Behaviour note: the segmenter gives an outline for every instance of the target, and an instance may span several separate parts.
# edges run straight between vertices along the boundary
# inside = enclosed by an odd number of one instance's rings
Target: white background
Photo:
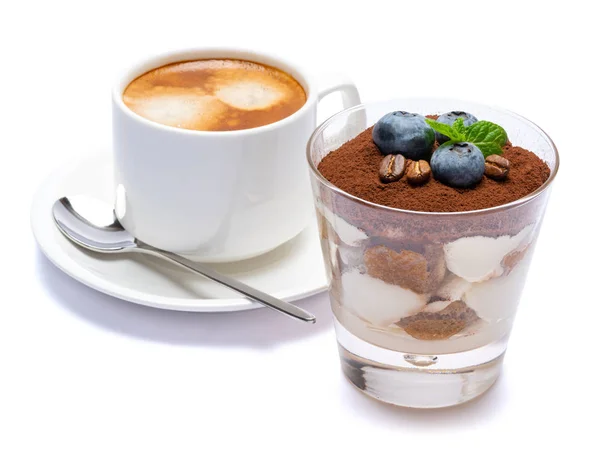
[[[0,14],[0,121],[2,224],[0,323],[0,454],[126,455],[243,454],[254,451],[266,454],[312,453],[353,454],[504,454],[510,452],[554,450],[571,454],[593,454],[597,449],[599,395],[600,303],[597,228],[600,133],[597,63],[600,41],[593,1],[389,1],[261,1],[71,2],[4,2]],[[320,317],[313,328],[262,310],[232,315],[186,315],[144,308],[92,292],[55,269],[38,251],[29,228],[29,204],[37,184],[62,161],[110,150],[110,86],[123,67],[151,53],[204,44],[242,45],[281,53],[317,72],[340,71],[352,76],[365,100],[411,95],[455,97],[504,106],[534,120],[550,134],[561,152],[562,161],[499,383],[481,398],[463,406],[436,411],[413,411],[380,404],[356,392],[341,375],[326,296],[320,296],[301,303]]]

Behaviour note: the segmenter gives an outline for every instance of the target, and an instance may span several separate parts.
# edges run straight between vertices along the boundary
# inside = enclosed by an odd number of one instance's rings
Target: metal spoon
[[[55,222],[59,230],[70,240],[80,246],[93,251],[103,253],[114,253],[137,252],[157,256],[197,273],[238,292],[243,295],[264,305],[294,318],[307,322],[313,323],[317,320],[314,315],[292,304],[285,302],[253,288],[232,278],[221,274],[202,264],[193,262],[176,254],[153,247],[135,238],[124,229],[115,217],[112,207],[94,198],[87,196],[62,197],[54,203],[52,210]]]

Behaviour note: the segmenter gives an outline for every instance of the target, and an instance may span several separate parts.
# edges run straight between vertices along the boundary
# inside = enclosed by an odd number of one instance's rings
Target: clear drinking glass
[[[511,112],[469,102],[444,99],[401,99],[356,106],[336,114],[314,132],[308,144],[308,158],[325,262],[330,281],[330,297],[343,372],[358,389],[382,401],[409,407],[442,407],[462,403],[484,393],[497,379],[550,191],[559,163],[558,153],[551,139],[535,124]],[[503,126],[513,144],[529,149],[548,164],[552,173],[546,183],[533,193],[515,202],[492,208],[467,212],[431,213],[396,209],[374,204],[348,194],[324,179],[317,168],[322,158],[357,135],[387,113],[396,109],[425,115],[461,110]]]

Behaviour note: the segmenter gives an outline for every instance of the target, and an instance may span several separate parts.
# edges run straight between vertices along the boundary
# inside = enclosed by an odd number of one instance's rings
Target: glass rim
[[[311,173],[324,185],[333,191],[351,200],[374,208],[398,213],[425,216],[452,216],[488,214],[501,211],[522,205],[537,198],[549,188],[557,173],[560,163],[558,150],[555,144],[548,134],[539,126],[530,120],[512,111],[503,108],[465,100],[439,97],[404,97],[400,98],[380,100],[359,104],[336,113],[319,125],[311,135],[306,147],[306,155]],[[317,137],[329,126],[341,117],[366,108],[370,105],[394,100],[409,100],[414,101],[423,100],[432,101],[439,100],[473,104],[492,109],[515,117],[537,130],[550,145],[556,160],[554,169],[552,169],[548,178],[543,184],[534,191],[514,201],[497,206],[467,211],[451,212],[436,212],[418,211],[391,207],[372,202],[353,195],[336,186],[325,178],[320,172],[311,157],[312,147]]]

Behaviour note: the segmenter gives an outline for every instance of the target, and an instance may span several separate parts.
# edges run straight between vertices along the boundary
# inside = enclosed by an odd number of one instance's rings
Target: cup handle
[[[318,101],[322,100],[326,96],[335,92],[340,92],[342,96],[343,110],[360,104],[361,102],[359,93],[356,87],[352,81],[344,75],[336,74],[330,74],[321,77],[318,83]],[[352,121],[348,120],[342,128],[346,130],[343,137],[354,137],[367,128],[367,119],[364,110],[361,110],[351,116]]]
[[[344,75],[336,74],[329,74],[321,77],[318,84],[319,89],[318,92],[318,101],[322,100],[326,96],[335,92],[341,92],[343,108],[344,109],[357,105],[361,103],[360,97],[357,88],[351,80]]]

